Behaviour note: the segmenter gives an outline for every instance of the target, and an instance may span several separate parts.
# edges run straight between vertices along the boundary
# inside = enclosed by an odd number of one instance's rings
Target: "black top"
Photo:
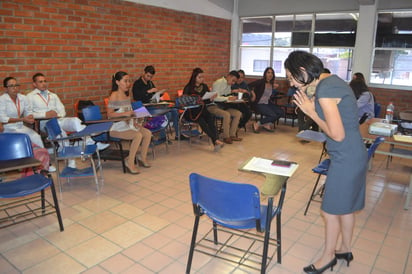
[[[203,83],[198,86],[193,88],[193,89],[188,85],[186,85],[183,91],[183,94],[186,95],[197,95],[201,97],[203,97],[203,96],[205,93],[210,91],[207,85]],[[211,103],[210,99],[206,99],[208,100],[204,100],[205,105],[206,104],[210,104]]]
[[[132,92],[133,90],[133,99],[136,101],[142,101],[142,103],[150,103],[150,101],[154,93],[148,93],[147,91],[155,87],[155,86],[152,81],[148,81],[146,85],[141,76],[139,79],[134,82]]]

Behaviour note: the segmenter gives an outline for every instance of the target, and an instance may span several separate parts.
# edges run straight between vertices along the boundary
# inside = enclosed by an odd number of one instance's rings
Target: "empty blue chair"
[[[0,221],[0,228],[7,227],[11,225],[31,220],[35,218],[55,213],[57,215],[60,231],[64,230],[63,224],[61,216],[53,180],[50,175],[47,177],[43,174],[33,174],[33,175],[10,181],[0,182],[0,199],[5,199],[14,198],[12,202],[8,203],[2,203],[0,207],[1,216]],[[19,168],[19,166],[32,166],[34,157],[31,142],[28,135],[21,133],[0,133],[0,169],[5,169],[10,170]],[[53,203],[49,202],[45,197],[45,189],[50,187]],[[27,208],[27,211],[15,210],[19,208]],[[31,194],[40,193],[40,196],[33,195]]]
[[[190,174],[190,187],[195,219],[187,266],[186,273],[190,272],[194,251],[220,258],[261,271],[261,273],[265,273],[267,267],[271,261],[276,251],[277,253],[277,261],[281,264],[281,212],[286,190],[286,182],[283,186],[278,198],[277,206],[272,206],[270,202],[268,207],[260,204],[260,191],[256,186],[247,184],[228,182],[210,178],[194,173]],[[212,221],[212,228],[203,238],[198,241],[196,239],[201,215],[207,215]],[[270,238],[271,221],[276,217],[276,239]],[[250,246],[236,246],[235,241],[238,237],[248,241]],[[219,231],[222,233],[231,235],[230,240],[219,241],[218,236]],[[277,248],[270,257],[268,253],[269,244],[275,244]],[[248,232],[247,229],[255,229],[259,232],[264,232],[264,235]],[[263,245],[263,252],[256,251],[256,244]],[[220,253],[222,250],[224,254]]]
[[[330,164],[330,159],[326,159],[321,162],[315,167],[311,170],[315,173],[319,175],[318,176],[314,186],[310,197],[307,203],[304,213],[304,215],[306,215],[310,205],[312,201],[316,201],[320,202],[320,200],[316,200],[316,196],[323,197],[325,185],[323,183],[321,187],[317,187],[320,179],[322,175],[328,176],[327,175]],[[370,160],[374,154],[374,153],[379,145],[383,142],[384,142],[384,138],[382,137],[377,137],[374,141],[369,147],[367,151],[368,151],[368,162],[370,167]]]

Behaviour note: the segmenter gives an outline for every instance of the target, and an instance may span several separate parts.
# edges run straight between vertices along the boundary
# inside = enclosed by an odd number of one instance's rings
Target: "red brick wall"
[[[135,80],[139,77],[145,65],[155,65],[156,75],[153,81],[160,88],[167,88],[172,96],[187,83],[193,68],[200,66],[205,72],[206,82],[210,85],[217,79],[229,71],[230,45],[230,20],[221,19],[116,0],[70,0],[62,1],[40,0],[19,0],[9,1],[1,0],[0,5],[0,75],[2,81],[7,76],[17,77],[23,93],[32,89],[31,76],[37,72],[45,73],[49,82],[49,89],[59,94],[69,115],[73,115],[73,103],[80,98],[93,100],[98,104],[103,104],[103,98],[108,96],[111,86],[111,75],[119,70],[127,71]]]

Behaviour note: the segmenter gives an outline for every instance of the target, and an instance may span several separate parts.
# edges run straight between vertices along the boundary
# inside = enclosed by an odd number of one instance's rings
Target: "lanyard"
[[[50,98],[48,93],[47,95],[47,102],[45,99],[39,92],[38,94],[45,104],[48,106]]]
[[[20,118],[21,107],[20,106],[20,101],[18,95],[17,95],[15,100],[9,95],[16,108],[17,114],[17,118]]]

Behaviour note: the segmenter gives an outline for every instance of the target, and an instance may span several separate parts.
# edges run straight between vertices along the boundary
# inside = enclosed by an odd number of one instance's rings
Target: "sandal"
[[[138,164],[143,167],[145,168],[149,168],[152,166],[146,162],[142,160],[140,156],[137,157],[138,161]]]

